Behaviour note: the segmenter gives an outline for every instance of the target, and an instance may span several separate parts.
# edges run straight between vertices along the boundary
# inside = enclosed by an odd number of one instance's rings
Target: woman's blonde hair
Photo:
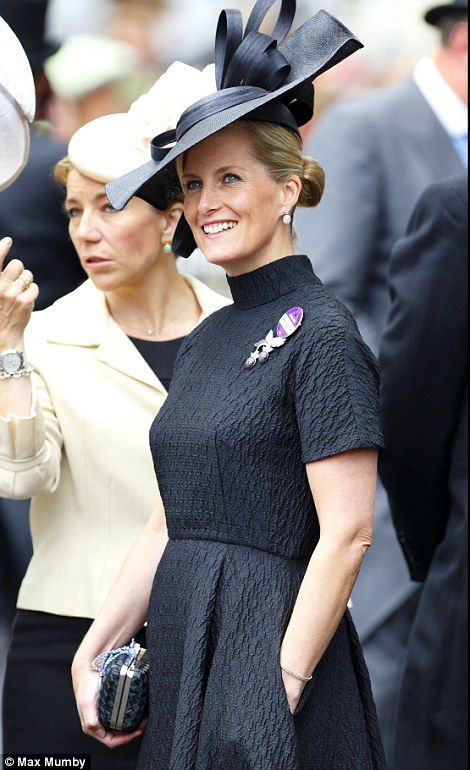
[[[285,182],[293,175],[297,175],[301,179],[302,187],[297,205],[304,208],[315,207],[320,203],[325,188],[325,175],[323,169],[317,161],[302,154],[302,141],[300,137],[288,129],[278,125],[262,121],[239,120],[231,125],[236,126],[242,126],[249,136],[254,157],[265,166],[271,178],[277,182]],[[184,155],[178,157],[176,161],[178,174],[181,185],[184,162]]]
[[[271,178],[278,182],[285,182],[293,175],[297,175],[301,179],[302,187],[297,205],[304,208],[316,207],[320,202],[325,188],[325,175],[323,169],[317,161],[302,154],[302,139],[291,130],[278,125],[267,122],[245,121],[241,120],[233,124],[242,126],[251,139],[252,150],[256,159],[266,167]]]
[[[53,169],[53,174],[54,178],[58,184],[65,188],[66,186],[69,173],[75,168],[67,155],[65,157],[58,161],[55,165]]]

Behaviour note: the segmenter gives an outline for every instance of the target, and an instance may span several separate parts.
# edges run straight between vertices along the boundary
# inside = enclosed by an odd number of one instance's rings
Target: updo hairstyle
[[[271,178],[277,182],[285,182],[293,175],[297,175],[302,183],[302,188],[297,205],[304,208],[313,208],[320,203],[325,188],[325,175],[323,169],[317,161],[302,154],[302,140],[298,135],[286,128],[269,122],[241,120],[233,124],[242,126],[250,138],[254,157],[266,167]]]

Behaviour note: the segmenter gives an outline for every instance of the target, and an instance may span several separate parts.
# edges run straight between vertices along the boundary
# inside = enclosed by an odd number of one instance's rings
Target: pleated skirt
[[[307,685],[294,715],[290,713],[280,669],[279,652],[282,640],[308,561],[287,559],[250,547],[204,540],[170,540],[156,572],[149,608],[147,637],[150,663],[150,703],[149,716],[137,770],[384,770],[385,763],[368,673],[351,616],[347,611],[311,680]]]

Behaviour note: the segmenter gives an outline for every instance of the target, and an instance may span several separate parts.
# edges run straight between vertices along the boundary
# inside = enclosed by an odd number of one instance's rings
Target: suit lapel
[[[89,279],[74,292],[66,297],[63,303],[60,299],[50,310],[47,338],[52,343],[95,348],[98,360],[120,372],[145,384],[166,395],[167,391],[133,344],[111,317],[107,307],[104,294],[95,288]]]
[[[426,156],[436,171],[438,178],[454,175],[462,172],[463,166],[449,136],[413,80],[409,80],[409,91],[410,99],[408,109],[408,120],[411,132],[419,148]]]
[[[147,385],[167,396],[167,391],[136,348],[114,320],[108,310],[104,294],[95,288],[91,281],[87,280],[75,291],[53,305],[48,311],[47,339],[52,343],[96,348],[98,360],[114,369]],[[201,282],[189,276],[183,276],[195,295],[201,310],[200,322],[212,312],[228,302],[223,301],[221,297],[213,292]]]
[[[105,331],[102,342],[98,348],[97,355],[98,359],[117,370],[122,372],[155,388],[166,395],[167,391],[148,365],[137,349],[116,323],[107,310],[106,306],[106,317],[103,324]],[[214,300],[210,299],[211,292],[204,284],[189,276],[182,276],[192,290],[201,309],[201,314],[198,320],[198,324],[214,310]]]
[[[166,395],[165,388],[128,337],[123,332],[110,316],[108,316],[106,330],[101,343],[97,349],[97,359],[113,368],[160,391]]]

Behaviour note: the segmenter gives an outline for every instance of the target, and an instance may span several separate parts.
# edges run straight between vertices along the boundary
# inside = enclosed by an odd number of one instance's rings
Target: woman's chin
[[[224,248],[222,244],[208,243],[207,242],[198,247],[202,251],[207,262],[224,268],[240,258],[239,252],[234,253],[234,250],[229,248]]]
[[[98,275],[95,273],[88,273],[88,277],[94,285],[98,290],[103,291],[109,292],[114,290],[120,287],[122,283],[114,276],[106,275]]]

